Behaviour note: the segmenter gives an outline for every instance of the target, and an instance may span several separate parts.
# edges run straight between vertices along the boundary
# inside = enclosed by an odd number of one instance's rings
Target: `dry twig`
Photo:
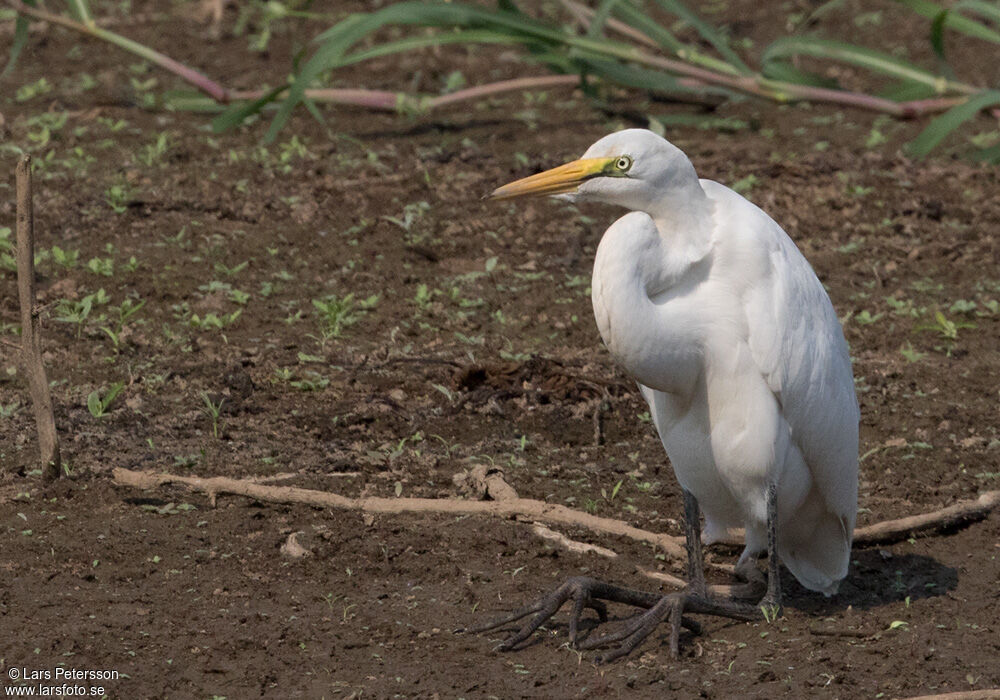
[[[432,513],[459,515],[486,515],[509,518],[519,516],[551,524],[580,527],[602,534],[615,535],[653,544],[671,556],[682,560],[686,555],[683,546],[673,537],[636,528],[616,519],[604,518],[581,512],[563,506],[530,499],[517,498],[501,501],[472,501],[453,499],[393,498],[370,497],[350,498],[338,494],[294,487],[270,486],[222,477],[205,478],[187,477],[165,473],[138,472],[116,467],[113,473],[116,484],[143,489],[152,489],[171,483],[180,484],[207,494],[213,502],[217,494],[234,494],[269,502],[295,503],[375,514]]]
[[[503,480],[502,473],[483,472],[481,491],[498,500],[478,501],[450,499],[396,498],[367,497],[352,498],[333,493],[293,487],[280,487],[221,477],[206,478],[181,476],[165,473],[138,472],[116,467],[113,473],[116,484],[143,489],[151,489],[173,483],[206,493],[214,505],[216,495],[225,493],[244,496],[268,502],[295,503],[357,511],[368,514],[430,513],[460,515],[484,515],[509,518],[524,518],[528,521],[579,527],[598,533],[614,535],[653,544],[675,559],[685,560],[686,554],[681,538],[640,529],[616,519],[600,517],[555,504],[517,497],[512,487]],[[858,541],[864,543],[899,541],[908,538],[913,532],[946,527],[986,517],[990,510],[1000,504],[1000,490],[983,493],[976,501],[963,502],[926,514],[881,523],[857,530]]]
[[[16,220],[17,252],[17,274],[21,319],[21,363],[28,382],[36,422],[42,466],[45,477],[51,479],[59,476],[61,469],[60,453],[48,380],[42,358],[34,269],[34,231],[31,168],[31,157],[24,154],[16,168],[16,186],[17,208]]]
[[[996,700],[1000,699],[1000,689],[985,689],[987,690],[965,691],[933,695],[927,695],[907,698],[904,700]]]

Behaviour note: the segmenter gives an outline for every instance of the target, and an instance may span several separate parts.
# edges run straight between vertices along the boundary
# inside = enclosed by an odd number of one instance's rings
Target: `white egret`
[[[603,599],[649,608],[614,633],[580,645],[590,647],[622,642],[605,660],[627,654],[663,620],[672,623],[671,648],[675,656],[683,612],[706,613],[748,619],[776,614],[780,607],[778,558],[805,587],[831,596],[847,573],[857,506],[858,434],[859,415],[847,345],[832,304],[812,268],[785,232],[763,211],[723,184],[699,178],[683,151],[648,130],[630,129],[602,137],[578,160],[498,188],[490,197],[496,200],[539,194],[619,205],[632,210],[607,229],[596,252],[592,288],[593,308],[602,339],[618,364],[636,380],[685,496],[689,584],[684,592],[668,595],[646,593],[576,577],[530,606],[480,629],[490,629],[535,612],[535,617],[501,646],[508,649],[521,643],[567,600],[574,600],[569,636],[575,645],[580,613],[589,606],[605,618]],[[763,550],[769,554],[767,592],[758,606],[710,596],[704,583],[699,508],[705,517],[704,542],[718,541],[731,528],[744,527],[747,539],[736,571],[756,572],[756,559]]]

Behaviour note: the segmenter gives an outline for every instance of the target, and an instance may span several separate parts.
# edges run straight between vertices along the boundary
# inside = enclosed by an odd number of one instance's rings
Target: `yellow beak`
[[[488,198],[494,200],[502,200],[525,196],[543,196],[575,192],[579,185],[588,179],[601,175],[615,162],[616,158],[599,158],[579,159],[540,173],[509,183],[495,190]]]

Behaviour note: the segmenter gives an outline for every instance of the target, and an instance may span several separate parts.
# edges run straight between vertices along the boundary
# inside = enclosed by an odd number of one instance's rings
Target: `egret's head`
[[[673,186],[696,178],[692,165],[683,152],[661,137],[645,129],[629,129],[610,134],[593,144],[581,158],[553,169],[504,185],[491,194],[490,199],[507,199],[524,196],[560,195],[572,201],[595,201],[619,205],[634,210],[648,210],[656,205]]]

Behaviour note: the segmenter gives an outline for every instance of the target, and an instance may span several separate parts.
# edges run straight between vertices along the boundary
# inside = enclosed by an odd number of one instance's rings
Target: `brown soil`
[[[568,90],[509,96],[416,119],[344,109],[329,110],[325,126],[302,113],[274,146],[262,147],[263,120],[230,134],[210,136],[203,115],[143,111],[141,82],[156,77],[152,95],[175,84],[124,55],[59,30],[33,33],[19,69],[3,83],[0,224],[13,226],[13,144],[34,153],[45,350],[70,478],[42,483],[26,388],[5,345],[0,376],[0,520],[6,532],[0,555],[0,666],[9,669],[108,669],[122,676],[103,685],[113,698],[582,697],[892,697],[1000,686],[1000,514],[955,533],[858,551],[840,594],[828,600],[792,586],[784,617],[770,625],[707,619],[702,636],[685,636],[679,661],[657,637],[621,663],[600,667],[565,646],[564,617],[525,651],[492,652],[499,636],[452,633],[581,573],[652,589],[636,566],[681,572],[646,545],[567,531],[566,535],[618,550],[618,559],[564,552],[514,521],[422,516],[375,517],[221,497],[216,506],[181,489],[145,494],[111,486],[112,467],[250,478],[358,495],[456,497],[451,475],[480,461],[502,465],[519,494],[626,520],[639,527],[680,535],[681,496],[639,396],[602,347],[589,308],[589,277],[595,246],[615,210],[546,203],[490,205],[478,197],[500,183],[576,156],[601,135],[633,124],[632,115],[691,111],[630,94],[602,113]],[[997,170],[947,155],[914,163],[898,149],[922,127],[854,111],[745,102],[720,111],[750,125],[733,133],[672,126],[667,136],[689,154],[702,176],[750,186],[746,193],[783,225],[813,264],[847,325],[862,410],[861,525],[936,508],[998,487],[1000,355]],[[241,88],[282,78],[301,34],[276,33],[267,56],[248,58],[246,37],[209,40],[207,28],[177,6],[173,13],[117,28]],[[338,84],[436,91],[457,65],[471,84],[523,74],[525,65],[504,49],[455,50],[375,63],[337,74]],[[925,26],[888,4],[877,26],[856,27],[844,8],[822,18],[824,31],[876,45],[891,26],[896,41],[923,47]],[[729,9],[714,17],[763,46],[788,19],[775,2],[770,12]],[[314,300],[355,294],[354,320],[325,340]],[[78,301],[102,288],[110,299],[80,325],[59,321],[58,300]],[[1,272],[1,331],[11,342],[17,318],[14,275]],[[101,419],[87,411],[87,396],[120,381],[125,388]],[[129,298],[147,302],[113,344],[117,306]],[[966,43],[955,46],[957,66],[989,66]],[[45,76],[52,90],[19,102],[13,92]],[[279,550],[292,532],[311,555],[293,560]],[[68,115],[43,144],[41,114]],[[57,265],[51,247],[80,252],[76,266]],[[87,269],[93,258],[114,260],[111,277]],[[926,330],[939,310],[955,327]],[[734,552],[721,548],[711,558],[731,562]],[[214,423],[203,398],[222,408]],[[135,3],[136,16],[163,8]],[[166,132],[165,152],[150,147]]]

